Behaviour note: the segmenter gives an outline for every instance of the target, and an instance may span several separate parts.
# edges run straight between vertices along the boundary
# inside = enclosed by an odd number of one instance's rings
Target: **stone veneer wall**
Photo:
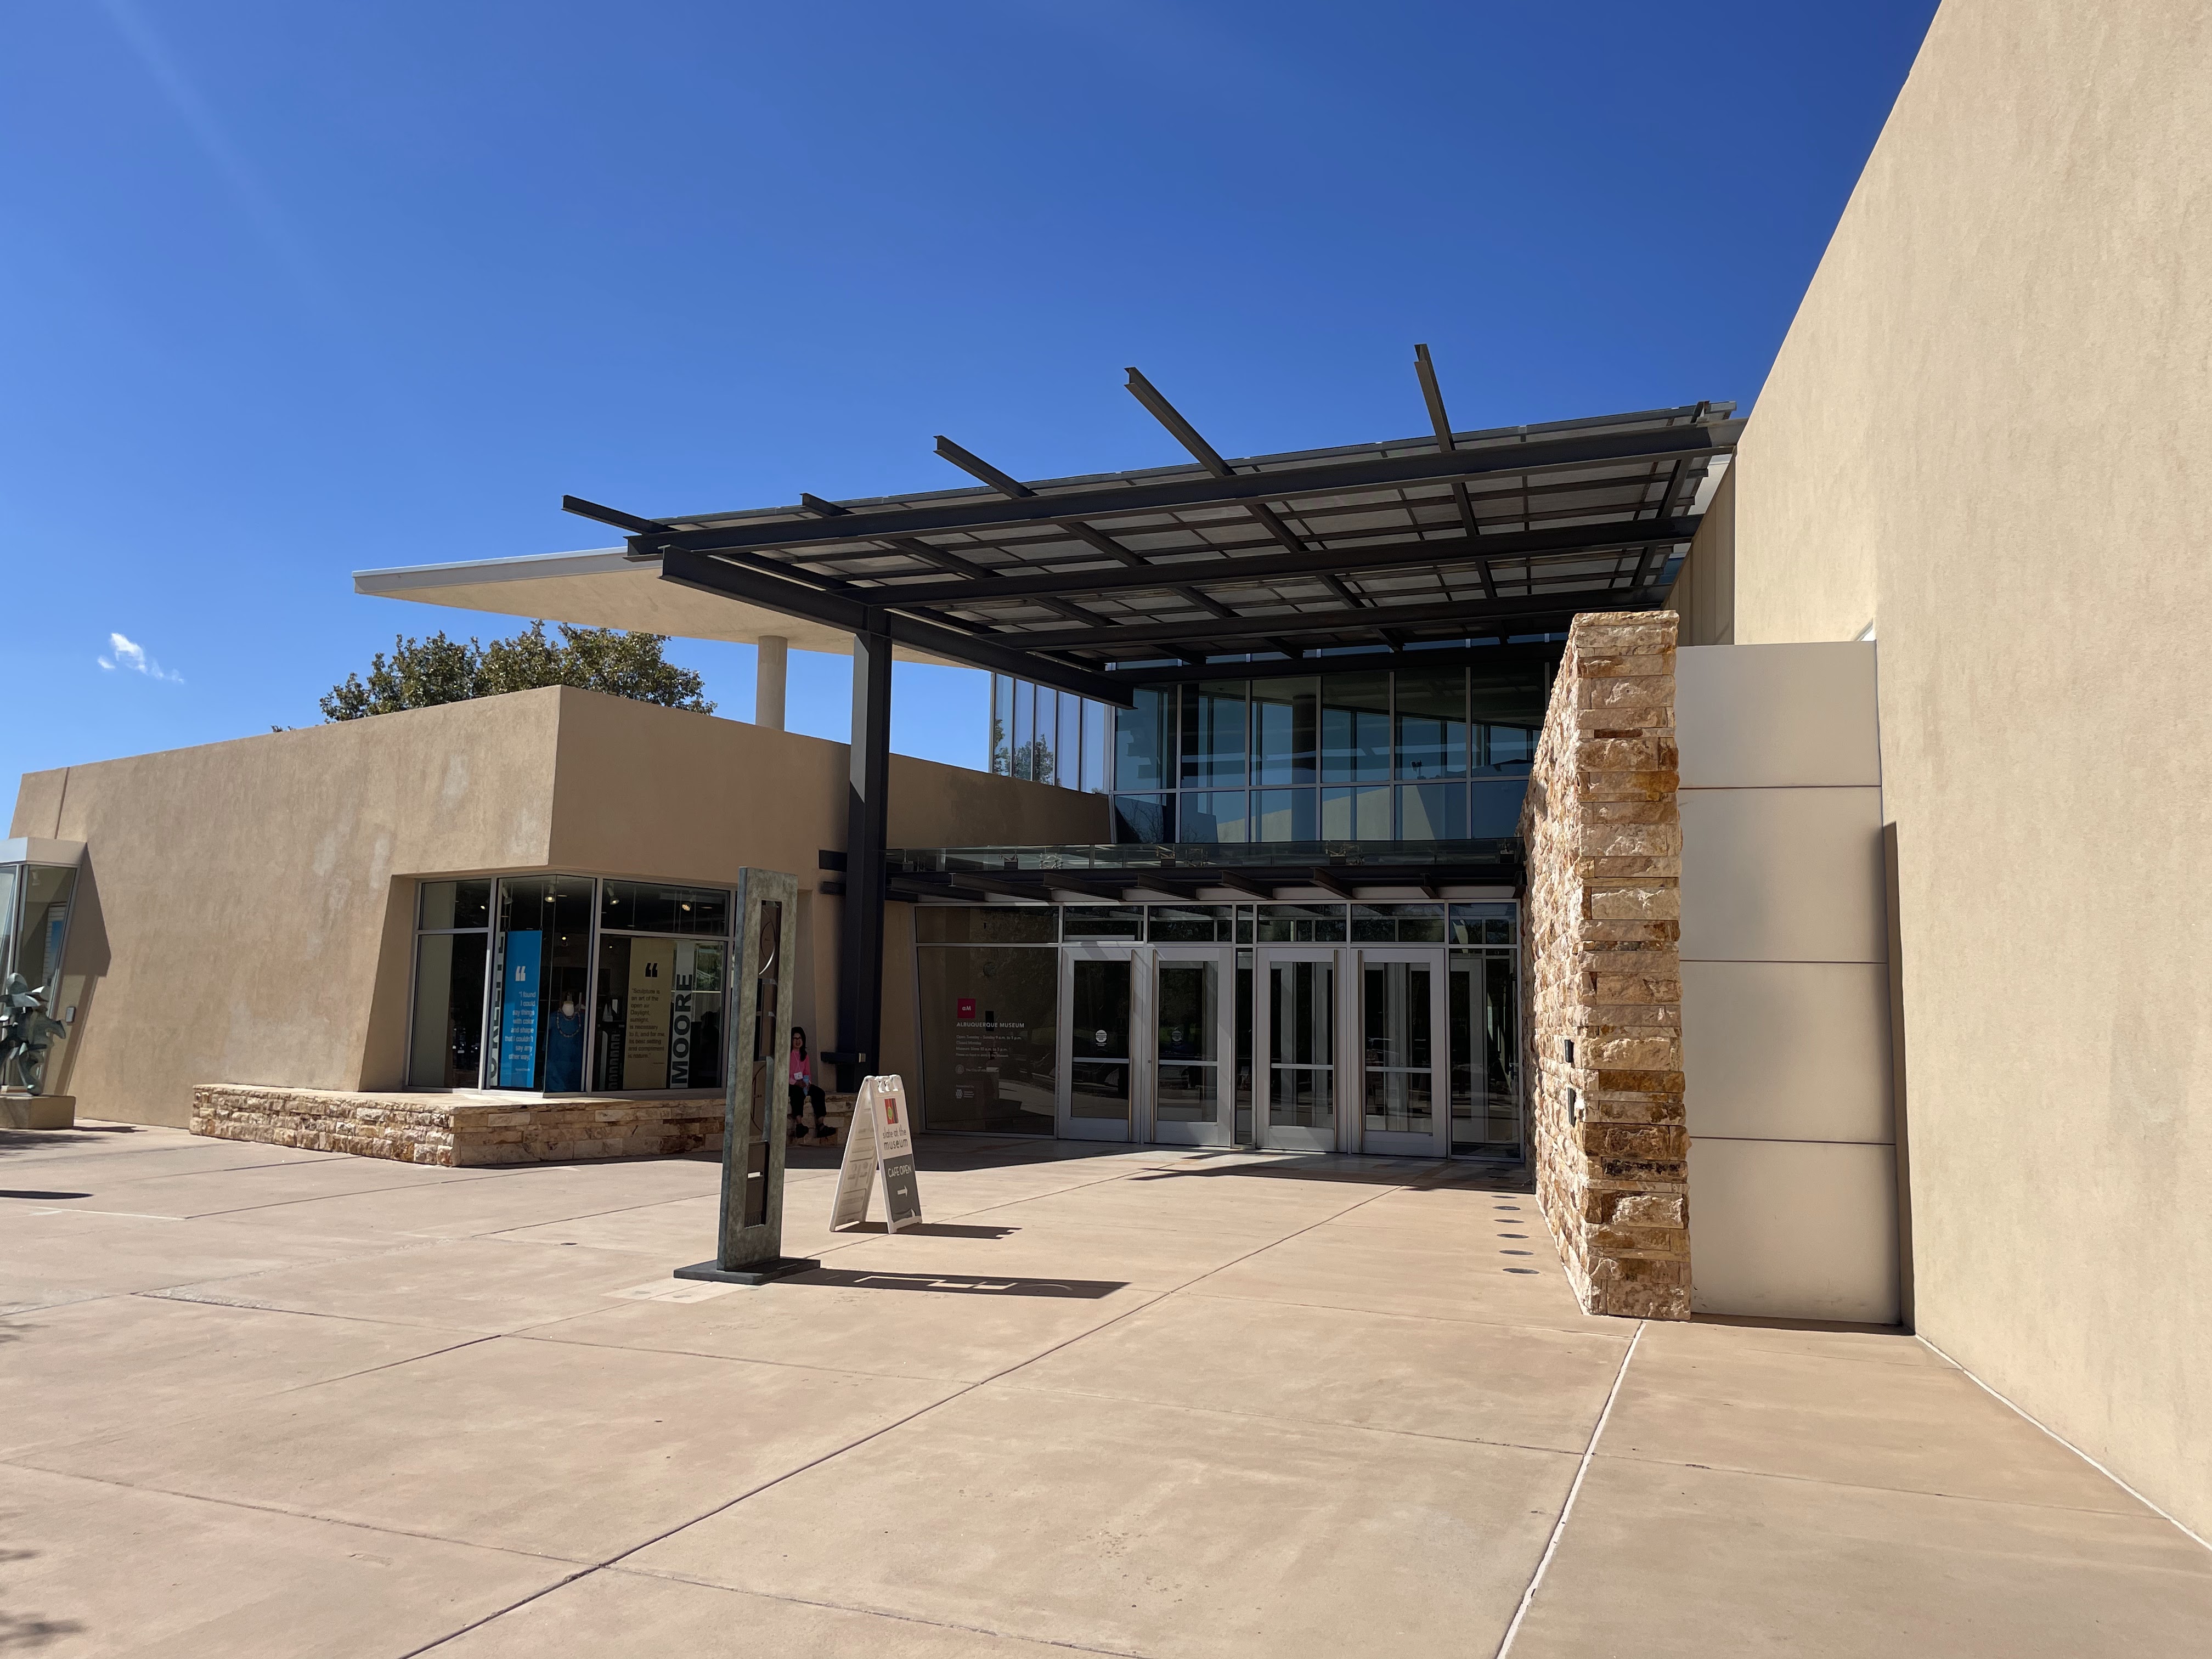
[[[1665,611],[1579,616],[1573,623],[1540,742],[1521,824],[1528,860],[1524,955],[1533,1144],[1539,1200],[1585,1310],[1638,1317],[1687,1318],[1691,1292],[1687,1156],[1680,1038],[1678,770],[1674,711],[1677,617]]]
[[[599,1098],[525,1103],[407,1093],[377,1094],[219,1084],[194,1089],[190,1129],[196,1134],[447,1166],[479,1166],[610,1158],[671,1156],[720,1147],[725,1108],[720,1097],[653,1100]]]

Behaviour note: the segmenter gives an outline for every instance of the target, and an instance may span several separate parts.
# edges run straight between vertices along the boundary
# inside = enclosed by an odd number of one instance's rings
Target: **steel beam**
[[[1115,650],[1179,641],[1204,645],[1228,638],[1327,633],[1369,634],[1378,629],[1464,623],[1471,634],[1483,631],[1483,625],[1517,618],[1571,615],[1579,611],[1620,608],[1601,603],[1608,594],[1621,601],[1634,598],[1632,589],[1600,589],[1497,601],[1475,601],[1419,605],[1382,605],[1356,611],[1281,611],[1194,623],[1127,624],[1097,629],[1006,631],[993,635],[996,641],[1026,651]]]
[[[670,544],[696,551],[781,547],[1073,520],[1114,518],[1165,509],[1345,493],[1416,483],[1716,456],[1733,452],[1743,422],[1731,420],[1636,431],[1587,433],[1432,453],[1375,457],[1265,471],[1176,480],[1008,499],[994,495],[925,507],[854,512],[836,519],[775,520],[668,532]]]
[[[1195,585],[1258,584],[1328,572],[1364,574],[1397,569],[1486,564],[1488,559],[1600,552],[1691,542],[1697,529],[1695,520],[1668,520],[1586,526],[1429,542],[1401,542],[1281,555],[1226,553],[1210,558],[1177,552],[1172,562],[1015,576],[987,576],[958,581],[884,580],[883,586],[850,590],[882,603],[938,605],[1054,595],[1070,597],[1127,590],[1167,590]]]
[[[839,1091],[857,1091],[862,1076],[880,1071],[884,902],[887,892],[887,794],[893,638],[885,632],[866,632],[854,634],[847,846],[847,889],[841,915],[838,1015]],[[777,1055],[771,1063],[780,1074],[782,1059]]]
[[[978,636],[908,617],[878,605],[860,604],[842,594],[823,592],[794,580],[734,566],[720,558],[669,548],[662,550],[660,579],[858,634],[883,633],[898,643],[958,662],[1023,678],[1121,707],[1131,707],[1133,692],[1103,675],[1032,654],[1053,647],[1012,648],[992,636]]]

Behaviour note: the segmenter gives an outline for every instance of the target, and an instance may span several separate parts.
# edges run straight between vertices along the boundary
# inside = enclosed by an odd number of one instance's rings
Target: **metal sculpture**
[[[41,1092],[46,1059],[54,1040],[66,1034],[66,1026],[46,1013],[46,998],[52,987],[31,988],[20,972],[10,972],[0,997],[0,1088],[15,1086],[33,1096]]]

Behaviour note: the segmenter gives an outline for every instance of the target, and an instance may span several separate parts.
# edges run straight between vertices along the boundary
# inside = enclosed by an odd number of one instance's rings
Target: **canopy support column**
[[[780,731],[786,729],[786,696],[788,641],[787,636],[762,635],[757,643],[756,725]]]
[[[862,1076],[880,1072],[884,905],[887,895],[887,785],[890,733],[891,637],[886,633],[857,632],[854,643],[846,880],[841,924],[837,1045],[838,1088],[848,1092],[857,1090]]]

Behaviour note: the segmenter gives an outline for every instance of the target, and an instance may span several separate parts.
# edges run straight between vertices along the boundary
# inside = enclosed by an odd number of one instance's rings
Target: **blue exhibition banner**
[[[538,1030],[538,1000],[543,933],[535,930],[510,932],[506,938],[500,1031],[499,1083],[501,1087],[529,1089],[536,1084],[536,1054]]]

